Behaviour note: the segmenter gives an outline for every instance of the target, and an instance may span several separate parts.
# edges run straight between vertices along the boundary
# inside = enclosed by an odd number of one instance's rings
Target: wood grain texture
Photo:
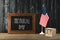
[[[54,37],[47,37],[43,35],[37,34],[12,34],[4,33],[0,33],[0,39],[11,40],[60,40],[60,34],[56,34],[56,36]]]

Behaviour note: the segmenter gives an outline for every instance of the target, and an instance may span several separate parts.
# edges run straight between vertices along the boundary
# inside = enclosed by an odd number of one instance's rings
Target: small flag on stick
[[[49,17],[47,13],[44,15],[45,14],[41,14],[41,16],[39,24],[44,27],[46,27],[49,19]]]

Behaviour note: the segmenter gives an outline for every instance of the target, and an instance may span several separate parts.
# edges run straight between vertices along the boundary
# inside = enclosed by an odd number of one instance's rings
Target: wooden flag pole
[[[41,33],[39,34],[44,34],[42,25],[41,27]]]

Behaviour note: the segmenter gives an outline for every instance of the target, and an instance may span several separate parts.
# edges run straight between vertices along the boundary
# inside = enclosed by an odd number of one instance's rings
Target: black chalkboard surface
[[[35,33],[35,24],[36,26],[35,21],[35,14],[31,14],[33,13],[29,14],[27,13],[23,14],[19,13],[21,14],[10,13],[8,16],[8,33]]]
[[[25,16],[12,16],[11,19],[11,30],[32,30],[32,16],[27,16],[29,17]],[[13,26],[14,26],[14,27],[13,28]]]

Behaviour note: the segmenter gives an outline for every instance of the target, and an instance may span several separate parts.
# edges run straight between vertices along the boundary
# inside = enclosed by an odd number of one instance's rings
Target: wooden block
[[[54,28],[45,28],[45,36],[50,37],[52,37],[56,35],[56,29]]]

